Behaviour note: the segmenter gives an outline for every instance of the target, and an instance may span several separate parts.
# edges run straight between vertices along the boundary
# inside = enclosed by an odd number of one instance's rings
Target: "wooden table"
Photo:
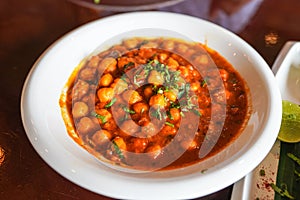
[[[57,39],[69,31],[87,22],[116,13],[105,11],[99,12],[92,9],[84,8],[73,4],[65,0],[28,0],[24,1],[12,0],[0,0],[0,7],[0,89],[1,96],[0,101],[0,199],[48,199],[52,200],[67,199],[111,199],[84,189],[72,183],[57,173],[44,162],[35,151],[29,141],[23,128],[20,112],[20,101],[22,86],[27,75],[34,62],[47,47]],[[259,3],[253,14],[246,21],[243,26],[237,27],[239,21],[231,24],[213,17],[208,17],[200,8],[201,4],[207,4],[202,0],[187,0],[179,4],[170,7],[160,8],[162,10],[185,13],[207,19],[220,24],[233,31],[245,40],[257,50],[271,67],[284,43],[289,40],[300,40],[300,0],[265,0]],[[232,186],[205,197],[199,198],[204,200],[213,199],[230,199]],[[229,18],[234,15],[224,8]],[[233,8],[234,13],[238,13],[240,8]]]

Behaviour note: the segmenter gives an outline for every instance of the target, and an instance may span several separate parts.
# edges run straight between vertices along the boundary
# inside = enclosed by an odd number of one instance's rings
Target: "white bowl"
[[[232,33],[214,24],[193,17],[177,14],[158,12],[137,12],[118,15],[89,23],[71,32],[54,43],[38,60],[33,67],[24,85],[21,102],[21,110],[24,127],[29,139],[36,150],[45,161],[55,170],[69,180],[85,188],[97,193],[115,198],[136,199],[189,199],[207,195],[233,184],[251,171],[260,163],[270,150],[276,139],[281,124],[281,96],[273,75],[269,67],[259,54],[244,41]],[[117,36],[126,36],[135,30],[140,34],[148,34],[141,31],[146,29],[156,30],[148,33],[152,36],[166,36],[171,33],[199,42],[204,43],[218,52],[230,62],[246,81],[251,92],[252,104],[252,113],[247,126],[239,138],[222,152],[196,165],[182,169],[162,172],[143,174],[136,174],[120,172],[100,164],[97,160],[78,145],[68,136],[61,114],[58,102],[62,89],[71,73],[80,61],[101,45],[105,44]]]

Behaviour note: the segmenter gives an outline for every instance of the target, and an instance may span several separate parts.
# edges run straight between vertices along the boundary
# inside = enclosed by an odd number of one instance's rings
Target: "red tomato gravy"
[[[80,145],[96,157],[114,164],[134,169],[151,170],[166,170],[179,168],[191,165],[199,162],[218,153],[230,144],[240,135],[248,121],[251,110],[250,94],[247,84],[235,69],[217,52],[200,43],[191,43],[180,40],[167,38],[129,38],[122,42],[92,56],[84,61],[75,69],[63,91],[60,100],[62,113],[69,135]]]

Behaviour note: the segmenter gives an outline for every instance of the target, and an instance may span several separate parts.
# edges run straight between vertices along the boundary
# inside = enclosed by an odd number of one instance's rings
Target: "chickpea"
[[[148,143],[148,139],[144,138],[135,138],[131,139],[131,141],[132,144],[131,145],[133,150],[134,150],[135,153],[143,153],[144,151],[147,147]]]
[[[149,75],[148,78],[148,83],[156,85],[163,85],[164,82],[164,78],[162,74],[155,70],[152,70]]]
[[[101,87],[102,86],[106,87],[109,86],[113,81],[113,76],[109,73],[105,74],[101,77],[101,78],[99,83]]]
[[[129,105],[131,105],[143,100],[142,96],[140,96],[140,95],[137,91],[133,90],[129,90],[125,91],[122,95],[123,99],[127,102],[128,102]]]
[[[199,91],[201,87],[201,85],[199,81],[195,81],[197,82],[192,82],[190,85],[190,89],[194,92]]]
[[[165,53],[162,53],[158,55],[159,60],[160,62],[164,62],[168,57],[169,56]]]
[[[74,118],[78,118],[83,117],[87,115],[89,111],[89,108],[87,104],[83,102],[75,102],[72,109],[72,114]]]
[[[145,115],[146,114],[142,115],[140,119],[138,121],[138,125],[143,126],[145,126],[149,124],[150,123],[150,119],[148,115],[149,114]]]
[[[75,82],[72,92],[72,96],[74,101],[80,100],[82,98],[87,94],[90,88],[89,89],[89,84],[86,82],[79,79],[77,80],[79,81]]]
[[[175,102],[177,98],[176,94],[172,91],[165,91],[164,94],[165,97],[171,101]]]
[[[119,148],[123,150],[127,150],[127,146],[123,138],[117,136],[117,137],[114,138],[113,141],[118,147]]]
[[[92,56],[88,62],[88,64],[86,64],[90,67],[95,68],[97,67],[100,60],[101,59],[97,56]]]
[[[170,40],[165,40],[167,41],[163,41],[162,46],[164,49],[169,50],[173,50],[175,45],[174,41]]]
[[[142,126],[142,131],[141,131],[145,138],[146,137],[150,137],[155,135],[156,133],[157,135],[158,130],[156,126],[152,123],[151,122],[149,123],[145,126]]]
[[[159,45],[155,42],[147,42],[147,43],[141,46],[141,48],[157,48],[158,46]]]
[[[172,126],[165,125],[160,132],[160,136],[161,135],[165,137],[170,136],[174,136],[177,132],[177,131],[175,127],[170,127]]]
[[[92,136],[92,140],[95,145],[100,145],[108,142],[112,139],[112,135],[109,131],[102,129],[103,130],[96,131],[94,135]]]
[[[191,72],[192,75],[194,79],[200,79],[201,76],[198,70],[197,69],[193,69]]]
[[[111,101],[114,95],[114,90],[111,88],[102,88],[97,91],[97,95],[101,103],[102,102],[107,102]]]
[[[102,125],[104,129],[108,130],[109,131],[114,131],[118,128],[116,122],[114,120],[110,120],[108,121],[104,124]]]
[[[181,119],[180,110],[176,108],[171,108],[170,110],[170,114],[172,119],[171,120],[175,122],[177,122]]]
[[[97,118],[99,123],[101,124],[105,124],[106,123],[112,119],[112,115],[108,110],[104,109],[98,109],[97,108],[96,113],[100,116],[102,117],[100,118],[101,117]]]
[[[154,95],[150,98],[149,103],[150,106],[154,106],[154,105],[162,107],[166,106],[166,102],[164,97],[165,96],[161,94],[157,94],[155,95]]]
[[[132,135],[136,133],[140,130],[140,128],[134,121],[130,120],[125,120],[127,121],[124,121],[120,127],[120,129],[126,133],[126,134],[131,135]]]
[[[135,66],[134,62],[135,64],[135,62],[134,58],[122,57],[120,58],[118,58],[118,60],[117,65],[119,69],[124,70],[122,69],[126,66]]]
[[[147,104],[143,102],[137,102],[139,103],[135,103],[133,106],[133,111],[134,109],[135,113],[141,114],[146,113],[149,111],[149,107],[148,104]]]
[[[183,54],[184,53],[189,49],[188,46],[187,46],[184,44],[178,44],[177,49],[178,52]]]
[[[92,119],[91,119],[87,117],[84,117],[80,119],[80,121],[76,124],[77,130],[80,135],[85,135],[94,130],[96,126],[93,122]]]
[[[154,159],[155,159],[160,155],[162,150],[161,151],[161,146],[156,144],[157,145],[153,145],[147,148],[146,151],[146,152],[151,154],[149,155]]]
[[[139,44],[139,40],[136,38],[133,38],[125,40],[123,42],[125,46],[129,49],[133,49],[134,48]]]
[[[88,107],[91,107],[95,105],[95,94],[91,93],[89,93],[89,94],[83,97],[81,101],[87,104]]]
[[[179,64],[174,58],[170,57],[169,57],[167,61],[167,66],[168,66],[172,69],[177,69],[179,65]]]
[[[144,95],[147,99],[151,97],[153,94],[152,86],[149,86],[145,87],[144,91]]]
[[[140,64],[141,60],[143,63],[143,61],[147,61],[147,59],[151,58],[155,53],[152,48],[145,48],[141,50],[138,55],[140,56],[136,57],[140,59],[138,61]]]
[[[207,65],[209,63],[209,59],[207,55],[203,54],[201,55],[200,55],[195,58],[195,62],[201,65]]]
[[[113,89],[114,87],[114,90],[115,94],[119,94],[125,91],[128,87],[128,86],[127,82],[119,78],[118,78],[116,79],[115,79],[111,86]]]
[[[189,76],[189,72],[188,68],[185,67],[185,66],[181,66],[177,69],[181,72],[181,76],[183,76],[185,78]]]
[[[103,71],[106,73],[111,73],[115,72],[115,71],[117,68],[117,62],[115,58],[111,57],[106,57],[108,58],[104,58],[99,64],[98,69],[99,73],[103,73]]]
[[[91,81],[95,78],[96,70],[95,68],[85,68],[81,71],[80,72],[79,77],[83,80],[87,81]]]

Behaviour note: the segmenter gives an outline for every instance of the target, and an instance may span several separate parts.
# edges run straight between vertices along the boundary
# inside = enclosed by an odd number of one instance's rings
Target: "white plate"
[[[275,191],[267,184],[272,183],[276,183],[277,174],[280,152],[280,141],[276,141],[270,152],[262,162],[250,173],[246,177],[242,179],[234,185],[232,196],[231,200],[240,200],[257,199],[255,198],[264,199],[274,199]],[[282,99],[291,101],[300,104],[300,42],[296,42],[290,41],[285,44],[283,48],[280,52],[272,68],[276,78],[277,83],[281,92]],[[265,175],[261,177],[260,173],[261,169],[265,171]],[[294,66],[298,66],[297,68]]]
[[[21,103],[21,111],[24,128],[31,143],[40,156],[55,170],[69,180],[87,189],[100,194],[116,198],[135,199],[189,199],[207,195],[227,187],[243,177],[251,171],[260,163],[270,150],[276,139],[275,133],[279,130],[281,118],[281,100],[279,90],[276,86],[274,76],[266,63],[256,51],[234,34],[218,26],[196,18],[178,14],[155,12],[138,12],[113,16],[87,24],[73,31],[60,39],[51,46],[47,50],[35,63],[27,78],[23,89]],[[253,100],[253,113],[242,135],[230,146],[204,163],[194,169],[193,173],[184,173],[179,175],[180,170],[175,173],[157,174],[128,174],[115,171],[102,165],[92,156],[76,144],[68,135],[62,119],[58,102],[62,89],[73,70],[81,60],[95,50],[99,45],[117,35],[135,30],[144,30],[145,28],[162,29],[178,33],[195,41],[201,42],[216,50],[235,66],[248,83]],[[208,167],[205,173],[200,172]]]

